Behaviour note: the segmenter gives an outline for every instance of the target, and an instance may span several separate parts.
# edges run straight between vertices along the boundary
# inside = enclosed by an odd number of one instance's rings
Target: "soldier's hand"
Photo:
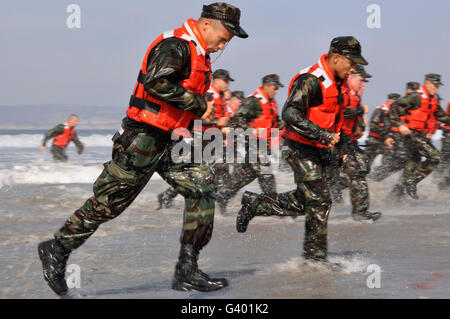
[[[427,133],[426,136],[427,139],[431,139],[431,138],[433,135],[433,133]]]
[[[216,111],[216,109],[213,101],[207,101],[207,109],[203,115],[201,119],[208,123],[212,121],[214,119],[214,115]]]
[[[332,147],[339,142],[340,138],[340,132],[335,134],[334,134],[332,139],[328,145],[330,147]]]
[[[390,149],[392,149],[395,142],[393,138],[389,137],[390,138],[387,138],[384,142],[386,146]]]
[[[407,127],[404,125],[403,125],[399,127],[400,133],[403,135],[411,135],[411,130]]]
[[[41,146],[40,149],[42,151],[43,151],[47,148],[45,146]]]

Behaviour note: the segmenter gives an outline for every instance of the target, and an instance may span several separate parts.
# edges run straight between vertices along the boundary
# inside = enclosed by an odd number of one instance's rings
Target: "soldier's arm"
[[[309,74],[303,74],[292,83],[291,92],[283,108],[282,115],[282,119],[286,122],[286,127],[307,138],[320,143],[324,145],[328,145],[332,139],[335,133],[322,128],[306,118],[308,108],[322,104],[323,100],[321,88],[319,81],[316,77]]]
[[[443,123],[447,125],[450,125],[450,115],[447,115],[444,110],[443,110],[441,106],[438,106],[438,107],[435,113],[434,112],[435,117],[438,121]]]
[[[421,102],[420,97],[418,93],[413,93],[406,96],[400,98],[394,101],[391,106],[390,110],[389,115],[391,126],[398,127],[404,125],[400,119],[400,117],[406,114],[408,110],[416,109],[421,106]]]
[[[378,108],[373,111],[370,122],[370,130],[376,133],[383,134],[384,130],[385,132],[385,127],[379,125],[379,123],[381,123],[383,119],[382,118],[383,111],[379,108]]]
[[[79,155],[80,154],[82,153],[84,149],[84,145],[83,144],[79,139],[77,135],[77,133],[75,133],[75,134],[72,141],[73,141],[77,149]]]
[[[51,129],[46,133],[42,142],[42,146],[46,146],[47,141],[54,137],[63,133],[64,131],[64,124],[60,124],[55,127]]]
[[[183,40],[175,38],[170,38],[163,41],[156,46],[149,55],[146,73],[144,80],[144,90],[151,96],[166,102],[178,108],[190,111],[199,116],[205,112],[207,107],[205,98],[200,94],[195,94],[191,92],[178,83],[179,82],[189,77],[190,69],[190,49],[188,43]]]
[[[262,114],[262,109],[256,97],[251,96],[245,99],[244,99],[241,105],[238,109],[235,114],[228,123],[228,126],[235,128],[240,127],[244,129],[250,128],[249,121],[258,117]]]
[[[356,106],[358,107],[350,108],[344,108],[343,114],[344,112],[344,118],[356,118],[356,117],[364,115],[364,113],[365,111],[363,106]]]

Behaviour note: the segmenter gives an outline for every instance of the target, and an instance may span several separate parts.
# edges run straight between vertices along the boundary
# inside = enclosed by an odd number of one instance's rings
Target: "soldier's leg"
[[[425,137],[424,134],[415,134],[410,138],[411,146],[419,156],[417,159],[409,162],[408,163],[405,169],[404,176],[406,185],[416,185],[422,180],[430,174],[438,165],[440,161],[440,157],[439,153],[435,147],[431,144],[430,140]],[[420,161],[420,157],[424,157],[426,159],[424,161]]]
[[[213,291],[227,286],[228,282],[223,278],[211,278],[200,270],[197,263],[200,251],[210,240],[212,235],[213,229],[215,202],[214,198],[216,189],[214,170],[210,165],[204,164],[176,164],[169,162],[158,169],[159,174],[185,198],[185,206],[182,231],[180,237],[181,248],[172,284],[172,288],[178,290],[189,290],[193,289],[201,291]]]
[[[52,144],[51,151],[51,155],[52,153],[53,160],[58,161],[64,162],[68,161],[68,158],[64,148],[56,146]]]
[[[282,216],[293,216],[305,214],[305,227],[304,254],[305,258],[313,258],[322,259],[326,257],[327,253],[327,221],[331,206],[331,199],[328,188],[326,179],[326,175],[319,158],[315,150],[308,149],[302,150],[294,150],[290,148],[288,153],[287,160],[294,172],[294,176],[297,189],[293,191],[274,196],[270,194],[257,195],[252,193],[247,192],[243,198],[243,205],[237,219],[237,228],[238,232],[245,232],[249,221],[255,216],[269,216],[273,215]]]
[[[403,136],[399,132],[392,135],[394,142],[394,147],[391,149],[386,148],[382,158],[382,162],[381,165],[373,168],[370,174],[370,178],[380,182],[394,173],[404,168],[409,159],[410,149],[409,151],[409,146],[405,141]]]
[[[379,139],[373,137],[369,137],[367,140],[366,145],[366,153],[369,160],[369,164],[370,162],[371,166],[373,162],[378,155],[382,153],[383,146],[383,142]]]
[[[54,235],[55,239],[43,242],[38,245],[39,256],[42,262],[44,277],[52,290],[59,295],[65,295],[68,289],[64,278],[66,265],[70,252],[84,243],[96,230],[101,224],[116,217],[126,208],[130,205],[145,185],[153,173],[157,165],[166,154],[167,139],[164,135],[131,129],[125,129],[122,135],[116,139],[113,148],[112,161],[105,163],[105,168],[94,184],[94,196],[87,200],[83,206],[74,213]]]
[[[369,160],[365,152],[359,148],[347,156],[347,160],[344,166],[346,173],[349,177],[350,197],[352,205],[352,215],[353,219],[358,221],[365,220],[376,220],[380,218],[382,214],[379,212],[369,212],[368,210],[370,205],[368,184],[366,178],[366,177],[370,170]]]
[[[243,163],[241,164],[235,164],[233,173],[228,180],[224,185],[218,188],[218,200],[226,202],[238,193],[240,189],[241,189],[252,182],[258,177],[257,173],[251,163]]]
[[[147,133],[130,130],[126,130],[113,145],[113,160],[104,164],[104,169],[93,185],[94,195],[85,202],[65,223],[59,231],[55,234],[55,238],[68,250],[72,250],[83,244],[97,229],[101,224],[118,216],[131,204],[147,183],[161,160],[167,153],[165,146],[168,142],[160,136],[154,136]]]
[[[444,130],[443,135],[441,141],[441,151],[440,149],[441,160],[440,164],[436,169],[436,173],[440,179],[439,188],[444,189],[450,185],[450,130]]]

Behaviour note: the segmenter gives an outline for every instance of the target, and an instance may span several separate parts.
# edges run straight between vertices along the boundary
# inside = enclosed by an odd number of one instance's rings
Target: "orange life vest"
[[[340,93],[333,74],[332,74],[326,61],[328,54],[323,54],[318,63],[310,67],[304,69],[294,76],[290,83],[288,90],[289,94],[294,81],[301,75],[307,73],[314,75],[318,79],[321,86],[323,99],[323,104],[316,106],[309,106],[307,110],[306,118],[310,121],[316,124],[322,128],[332,132],[338,133],[341,129],[343,118],[343,107],[340,105],[338,97]],[[286,127],[283,131],[283,136],[288,139],[297,142],[321,148],[329,148],[328,146],[309,139],[300,135]]]
[[[193,120],[199,118],[191,112],[179,109],[166,102],[152,97],[144,90],[143,83],[146,73],[147,68],[148,56],[154,47],[166,38],[174,37],[185,40],[189,43],[191,59],[191,70],[189,78],[178,82],[186,89],[193,93],[205,95],[211,80],[211,66],[209,57],[206,53],[206,44],[199,31],[195,19],[188,19],[181,27],[161,34],[149,47],[144,58],[130,101],[126,114],[135,121],[146,123],[162,130],[170,132],[177,128],[188,128]]]
[[[347,81],[342,87],[342,92],[344,99],[344,108],[355,108],[361,105],[360,102],[361,98],[351,86],[349,82]],[[361,116],[358,116],[354,118],[344,118],[343,121],[341,130],[345,134],[353,141],[355,141],[359,138],[353,133],[356,127]]]
[[[429,95],[424,86],[422,86],[417,92],[419,93],[421,101],[421,106],[415,110],[411,110],[406,114],[405,119],[405,124],[408,128],[419,131],[423,131],[430,132],[430,129],[434,128],[436,123],[435,122],[436,120],[434,114],[436,112],[439,102],[437,98]]]
[[[381,106],[376,109],[381,109],[384,115],[384,116],[388,116],[388,113],[390,109],[390,105],[386,104],[388,103],[386,102]],[[376,138],[380,138],[382,137],[379,133],[371,131],[369,131],[369,136],[375,137]],[[383,122],[382,121],[374,124],[383,127],[385,126]]]
[[[256,138],[260,139],[271,140],[271,128],[277,128],[278,126],[277,115],[278,117],[278,106],[274,100],[269,98],[263,88],[260,86],[251,96],[256,97],[262,109],[262,114],[258,117],[251,120],[248,124],[256,129],[256,133],[249,138]]]
[[[214,85],[215,84],[211,84],[208,90],[208,93],[211,93],[213,97],[214,104],[216,108],[216,112],[214,115],[215,118],[225,117],[229,117],[230,116],[227,112],[226,107],[226,101],[222,94],[220,92]]]
[[[76,132],[73,128],[68,125],[68,122],[64,122],[64,131],[62,134],[55,136],[53,141],[52,144],[59,147],[64,148],[66,148],[70,142],[71,141],[72,141],[76,134]]]

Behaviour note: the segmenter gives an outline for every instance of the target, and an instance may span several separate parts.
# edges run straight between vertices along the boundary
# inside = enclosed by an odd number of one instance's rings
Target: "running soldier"
[[[205,163],[185,163],[175,164],[170,157],[172,144],[171,133],[186,134],[192,126],[193,120],[201,118],[207,110],[205,95],[209,87],[211,74],[210,54],[222,50],[234,35],[245,39],[248,35],[239,25],[240,9],[225,3],[215,3],[210,5],[204,5],[201,17],[197,20],[189,19],[179,28],[161,34],[150,46],[143,61],[122,126],[123,129],[114,136],[112,160],[104,164],[105,168],[94,184],[94,195],[79,209],[71,216],[51,240],[40,243],[38,247],[39,255],[43,265],[44,278],[55,293],[62,295],[66,294],[68,289],[64,276],[69,253],[79,247],[97,230],[100,225],[120,215],[134,200],[156,171],[185,198],[185,205],[182,230],[180,238],[181,248],[171,288],[178,290],[187,290],[212,291],[228,286],[227,280],[222,278],[217,279],[211,278],[198,268],[197,261],[200,251],[210,240],[213,231],[215,182],[213,169]]]
[[[354,72],[357,64],[367,65],[366,61],[361,55],[361,45],[354,37],[339,37],[332,40],[329,53],[321,56],[318,63],[299,72],[291,81],[288,92],[288,98],[283,108],[282,117],[286,126],[283,132],[288,144],[287,159],[294,173],[294,178],[297,188],[290,192],[278,194],[257,194],[249,192],[245,192],[242,198],[242,207],[238,214],[236,224],[238,232],[245,232],[251,219],[256,216],[292,216],[305,215],[305,234],[303,246],[303,254],[306,259],[324,260],[327,256],[327,224],[332,202],[327,183],[327,171],[332,160],[332,154],[331,150],[340,139],[340,132],[343,119],[343,111],[341,89],[342,84],[348,76]]]

